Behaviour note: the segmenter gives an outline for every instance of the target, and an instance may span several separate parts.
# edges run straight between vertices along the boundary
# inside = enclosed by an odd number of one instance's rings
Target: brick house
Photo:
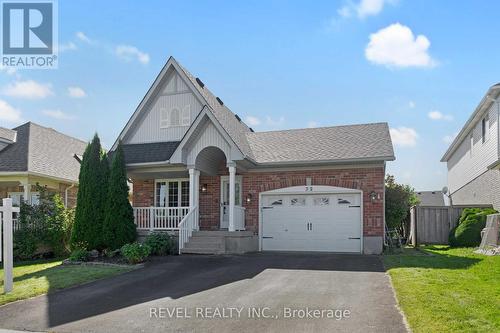
[[[179,235],[179,248],[181,253],[240,253],[248,251],[318,251],[364,253],[378,253],[382,251],[384,232],[384,178],[386,161],[395,160],[387,123],[379,123],[264,132],[255,132],[227,107],[220,98],[213,95],[199,78],[193,76],[171,57],[122,131],[111,150],[121,142],[124,151],[128,174],[133,184],[133,204],[136,223],[139,231],[166,230]]]
[[[76,199],[78,188],[78,179],[80,164],[76,157],[83,155],[87,143],[54,130],[31,122],[29,122],[12,129],[0,127],[0,199],[11,197],[15,206],[22,201],[35,204],[38,200],[39,194],[36,190],[36,184],[47,188],[49,192],[59,193],[67,206],[73,208],[76,204]]]

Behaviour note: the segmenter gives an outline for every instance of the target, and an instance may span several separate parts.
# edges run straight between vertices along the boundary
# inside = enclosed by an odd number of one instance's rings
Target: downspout
[[[74,182],[73,184],[65,189],[65,206],[67,209],[68,205],[68,192],[70,189],[75,187],[75,186]]]

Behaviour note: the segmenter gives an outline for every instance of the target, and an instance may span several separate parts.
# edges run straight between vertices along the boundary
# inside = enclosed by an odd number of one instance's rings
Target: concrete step
[[[254,232],[250,231],[238,231],[230,232],[226,230],[202,230],[200,231],[193,231],[192,237],[193,236],[203,236],[207,237],[212,236],[252,236]]]
[[[199,247],[191,248],[186,247],[181,250],[181,254],[222,254],[225,252],[222,250],[210,248],[201,248]]]
[[[221,242],[212,242],[196,241],[194,242],[190,240],[185,244],[185,248],[201,248],[212,249],[215,251],[223,251],[225,248],[225,244]]]

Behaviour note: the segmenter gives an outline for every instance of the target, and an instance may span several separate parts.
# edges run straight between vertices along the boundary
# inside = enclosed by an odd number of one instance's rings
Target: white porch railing
[[[179,224],[188,213],[189,211],[189,207],[133,207],[134,216],[134,220],[138,230],[176,230],[179,228]]]
[[[188,212],[188,213],[179,224],[179,239],[178,244],[179,250],[179,254],[181,254],[181,251],[191,236],[193,231],[198,229],[198,208],[196,205],[195,207]]]
[[[235,230],[245,230],[245,207],[235,205],[234,208],[235,208],[234,213],[234,218]]]

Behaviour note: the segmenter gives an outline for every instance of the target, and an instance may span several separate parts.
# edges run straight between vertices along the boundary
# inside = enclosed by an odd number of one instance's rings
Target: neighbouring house
[[[424,206],[448,206],[449,204],[449,199],[446,194],[444,194],[441,190],[437,190],[435,191],[418,191],[417,190],[416,195],[419,200],[419,205]]]
[[[500,89],[500,84],[495,84],[489,89],[442,158],[440,162],[446,162],[448,170],[448,186],[451,199],[453,205],[490,204],[496,209],[500,209],[500,144],[499,125],[500,107],[499,103]]]
[[[41,126],[32,122],[28,122],[13,129],[0,128],[0,199],[11,197],[14,205],[19,205],[21,201],[33,204],[37,203],[40,194],[36,190],[36,185],[45,186],[51,193],[59,193],[67,206],[72,207],[76,205],[77,186],[80,164],[76,157],[83,155],[87,143],[56,131],[53,129]]]
[[[355,253],[382,253],[384,233],[384,180],[386,161],[395,160],[388,124],[380,123],[262,132],[254,132],[217,97],[212,94],[201,80],[192,75],[171,56],[120,134],[112,150],[121,142],[124,151],[128,175],[133,183],[133,206],[136,224],[139,231],[168,230],[179,235],[180,253],[238,253],[261,250],[350,252]]]

